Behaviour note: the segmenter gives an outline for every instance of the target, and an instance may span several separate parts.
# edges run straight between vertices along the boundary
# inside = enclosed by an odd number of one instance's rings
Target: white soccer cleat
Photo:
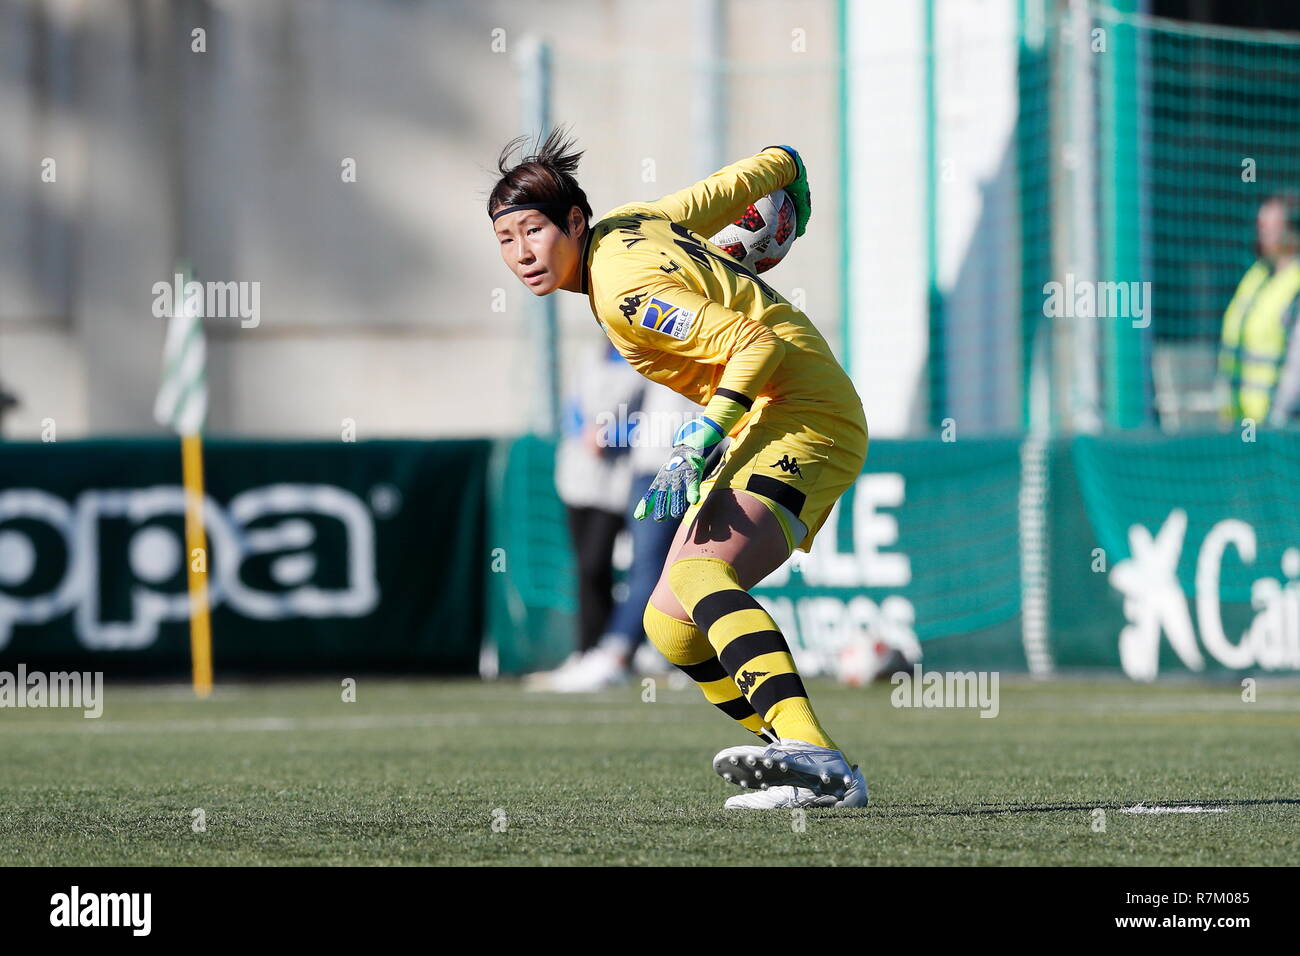
[[[739,809],[772,810],[830,807],[837,805],[835,796],[818,794],[807,788],[791,786],[778,786],[763,790],[758,790],[733,796],[727,799],[724,804],[724,809]]]
[[[767,747],[760,745],[746,745],[727,748],[719,752],[713,759],[713,766],[716,773],[728,782],[747,789],[764,789],[767,782],[764,778],[765,769],[761,761]]]
[[[856,766],[850,765],[842,752],[794,740],[782,740],[756,753],[761,747],[731,748],[715,757],[715,769],[725,777],[724,770],[732,772],[744,786],[765,788],[792,787],[810,790],[818,794],[835,798],[832,806],[849,808],[868,806],[868,788],[864,776]],[[740,755],[736,765],[729,760],[735,751],[750,751]],[[719,769],[719,759],[725,757],[729,766]]]
[[[859,808],[866,807],[869,802],[869,794],[867,782],[859,768],[855,765],[846,785],[847,789],[838,802],[833,805],[838,808]]]

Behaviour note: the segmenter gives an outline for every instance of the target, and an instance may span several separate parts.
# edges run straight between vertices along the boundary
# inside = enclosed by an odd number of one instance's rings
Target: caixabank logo
[[[187,576],[192,562],[200,562],[207,573],[212,608],[224,606],[250,619],[361,617],[374,611],[382,596],[376,572],[375,525],[370,509],[352,491],[329,484],[278,483],[247,489],[223,504],[206,497],[203,516],[208,540],[207,554],[187,554],[184,533],[185,493],[181,486],[167,485],[128,489],[89,489],[70,501],[36,488],[0,491],[0,650],[8,644],[16,626],[49,624],[69,615],[79,644],[91,650],[129,650],[150,647],[158,637],[160,624],[189,618]]]
[[[1268,574],[1259,557],[1256,530],[1250,523],[1233,518],[1217,521],[1206,534],[1197,550],[1194,589],[1195,627],[1188,598],[1177,576],[1188,527],[1187,512],[1175,507],[1154,535],[1140,523],[1129,527],[1130,556],[1116,563],[1110,573],[1110,583],[1123,597],[1123,611],[1128,623],[1119,634],[1119,657],[1126,676],[1139,681],[1152,681],[1158,674],[1162,634],[1184,666],[1195,672],[1207,669],[1206,654],[1224,668],[1239,670],[1255,668],[1271,671],[1300,669],[1300,547],[1286,547],[1280,558],[1281,579]],[[1230,635],[1223,608],[1222,581],[1225,561],[1238,560],[1245,569],[1263,571],[1249,583],[1250,620],[1239,632]]]

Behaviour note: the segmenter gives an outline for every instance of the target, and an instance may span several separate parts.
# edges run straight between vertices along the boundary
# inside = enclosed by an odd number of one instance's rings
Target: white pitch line
[[[1075,703],[1049,699],[1014,701],[1014,708],[1027,711],[1053,711],[1062,713],[1133,714],[1151,713],[1156,714],[1213,712],[1218,713],[1248,713],[1262,711],[1277,713],[1300,713],[1300,698],[1275,698],[1246,703],[1234,695],[1216,697],[1208,696],[1176,699],[1146,698],[1117,698]],[[1012,706],[1004,703],[1004,711],[1012,710]]]
[[[641,712],[613,711],[498,711],[487,715],[475,712],[391,716],[379,715],[297,718],[276,717],[154,721],[139,721],[99,719],[68,722],[0,725],[0,735],[77,734],[116,734],[194,732],[276,732],[484,726],[568,725],[690,722],[692,714],[648,710]]]
[[[1146,806],[1141,803],[1133,807],[1122,808],[1120,812],[1131,814],[1166,814],[1189,813],[1223,813],[1228,812],[1227,808],[1208,808],[1197,806],[1190,807],[1182,806],[1175,807],[1155,806]]]

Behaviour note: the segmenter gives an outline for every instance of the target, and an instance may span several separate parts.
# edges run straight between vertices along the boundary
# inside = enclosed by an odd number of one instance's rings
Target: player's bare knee
[[[680,621],[689,621],[690,619],[681,604],[668,586],[665,574],[660,580],[652,594],[647,606],[646,614],[648,615],[650,607],[654,607],[661,612]]]

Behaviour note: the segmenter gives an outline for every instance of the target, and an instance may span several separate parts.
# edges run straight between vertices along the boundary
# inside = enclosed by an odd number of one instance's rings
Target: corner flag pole
[[[174,276],[173,308],[169,317],[164,347],[162,376],[154,412],[156,421],[177,431],[181,438],[182,476],[185,499],[185,529],[193,688],[198,697],[205,698],[211,693],[213,681],[208,573],[210,564],[203,518],[205,500],[201,430],[207,411],[206,348],[202,324],[202,296],[198,294],[191,298],[185,290],[191,275],[188,267],[178,263]]]
[[[203,520],[204,484],[201,435],[198,431],[182,435],[182,474],[185,493],[185,532],[188,560],[188,586],[190,610],[190,635],[193,689],[198,697],[205,698],[211,693],[213,680],[209,596],[207,579],[208,557],[206,537]]]

